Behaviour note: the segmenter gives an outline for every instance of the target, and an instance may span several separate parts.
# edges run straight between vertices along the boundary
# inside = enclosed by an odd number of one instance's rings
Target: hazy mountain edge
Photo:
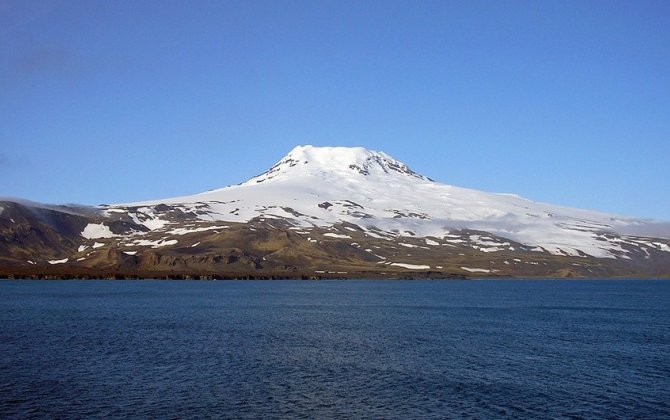
[[[616,230],[616,233],[624,235],[630,235],[654,238],[670,239],[670,222],[650,221],[649,223],[642,225],[621,227]]]

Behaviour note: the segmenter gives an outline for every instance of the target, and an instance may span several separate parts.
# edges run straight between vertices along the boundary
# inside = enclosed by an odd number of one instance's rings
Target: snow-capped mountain
[[[195,195],[126,205],[122,207],[141,207],[167,204],[188,212],[197,212],[202,220],[245,222],[259,216],[288,219],[296,227],[327,227],[339,222],[349,222],[370,231],[378,230],[410,237],[444,237],[454,230],[466,228],[486,232],[527,245],[539,247],[555,255],[587,255],[605,258],[626,257],[621,241],[604,240],[608,234],[633,231],[637,228],[649,225],[650,221],[533,202],[513,194],[497,194],[461,188],[436,182],[414,172],[406,165],[381,152],[358,148],[298,146],[267,171],[241,184]],[[148,223],[156,224],[158,220],[153,219]]]
[[[77,250],[70,255],[60,253],[45,261],[51,266],[73,264],[91,268],[103,265],[154,268],[158,266],[161,271],[208,272],[219,270],[263,271],[292,270],[305,274],[330,274],[391,272],[402,270],[463,274],[536,275],[656,275],[670,272],[670,242],[665,235],[668,225],[644,219],[625,217],[534,202],[511,194],[497,194],[462,188],[436,182],[411,170],[407,165],[383,153],[360,148],[297,146],[267,171],[240,184],[189,196],[99,207],[91,219],[91,209],[66,210],[87,219],[74,223],[82,229],[70,239]],[[206,260],[210,257],[232,260],[224,268]],[[245,261],[242,267],[231,267],[240,261]]]

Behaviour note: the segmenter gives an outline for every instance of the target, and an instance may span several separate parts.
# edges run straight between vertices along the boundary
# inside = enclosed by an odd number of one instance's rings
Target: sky
[[[383,151],[424,175],[443,183],[493,192],[515,193],[532,200],[626,215],[670,220],[670,1],[502,1],[325,1],[192,1],[0,0],[0,195],[51,203],[121,203],[190,194],[239,183],[269,168],[296,145],[357,146]]]

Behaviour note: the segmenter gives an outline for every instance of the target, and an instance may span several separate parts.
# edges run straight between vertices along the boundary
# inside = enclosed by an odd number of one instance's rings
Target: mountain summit
[[[402,175],[424,180],[428,179],[417,174],[411,170],[403,163],[394,159],[382,152],[371,151],[361,147],[316,147],[309,145],[305,146],[297,146],[266,172],[249,180],[246,184],[253,183],[258,183],[274,179],[288,179],[295,176],[318,176],[322,177],[329,175],[343,179],[360,180],[360,176],[369,177]]]
[[[649,224],[648,220],[625,217],[534,202],[511,194],[495,194],[438,183],[414,172],[405,164],[381,152],[371,151],[364,148],[297,146],[267,171],[241,184],[190,196],[129,204],[133,207],[166,204],[177,206],[186,212],[193,212],[197,206],[203,219],[246,223],[259,216],[284,219],[299,227],[327,227],[340,222],[347,222],[366,230],[375,229],[412,237],[443,237],[451,231],[465,228],[487,232],[531,246],[556,255],[588,255],[596,257],[613,258],[625,256],[626,252],[619,243],[605,240],[603,236]]]
[[[37,236],[27,236],[26,242],[50,251],[36,255],[21,247],[4,245],[13,264],[67,267],[122,267],[132,273],[180,272],[297,273],[304,275],[356,273],[377,276],[398,276],[400,271],[429,271],[437,276],[469,274],[488,275],[586,276],[601,275],[670,275],[670,242],[656,234],[663,225],[647,220],[534,202],[515,195],[490,193],[438,183],[413,171],[405,164],[381,152],[359,148],[298,146],[265,172],[240,184],[189,196],[92,208],[46,208],[23,215],[19,202],[1,205],[0,218],[14,238],[22,238],[20,232],[35,232],[36,225],[45,231]],[[48,243],[38,242],[48,236]]]

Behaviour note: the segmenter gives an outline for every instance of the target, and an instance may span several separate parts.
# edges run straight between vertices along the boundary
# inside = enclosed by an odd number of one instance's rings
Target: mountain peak
[[[391,176],[408,176],[423,180],[430,180],[414,172],[405,164],[380,151],[374,151],[361,147],[318,147],[310,145],[300,145],[292,149],[287,155],[265,172],[249,180],[246,184],[258,183],[273,179],[279,178],[290,173],[293,176],[303,174],[311,174],[336,173],[341,176],[349,177],[393,175]]]
[[[167,232],[171,224],[181,223],[181,219],[171,219],[173,213],[186,220],[239,223],[283,223],[298,235],[312,235],[310,229],[324,229],[325,238],[354,239],[349,232],[357,231],[375,239],[396,241],[400,238],[424,238],[423,243],[397,242],[399,246],[419,250],[438,245],[441,239],[448,248],[470,243],[483,253],[521,252],[524,259],[532,252],[579,258],[588,256],[624,260],[654,258],[655,253],[670,252],[670,242],[644,238],[658,233],[660,227],[643,220],[533,202],[515,195],[490,193],[433,182],[411,170],[403,163],[382,152],[358,147],[316,147],[307,145],[296,147],[266,172],[240,184],[194,195],[122,205],[105,209],[105,214],[124,213],[135,223],[142,224],[153,232]],[[410,256],[414,251],[397,248],[394,255]],[[650,229],[641,237],[633,237],[641,228]],[[309,243],[321,243],[314,236],[307,236]],[[193,224],[175,231],[178,236]],[[172,241],[167,235],[159,240]]]

